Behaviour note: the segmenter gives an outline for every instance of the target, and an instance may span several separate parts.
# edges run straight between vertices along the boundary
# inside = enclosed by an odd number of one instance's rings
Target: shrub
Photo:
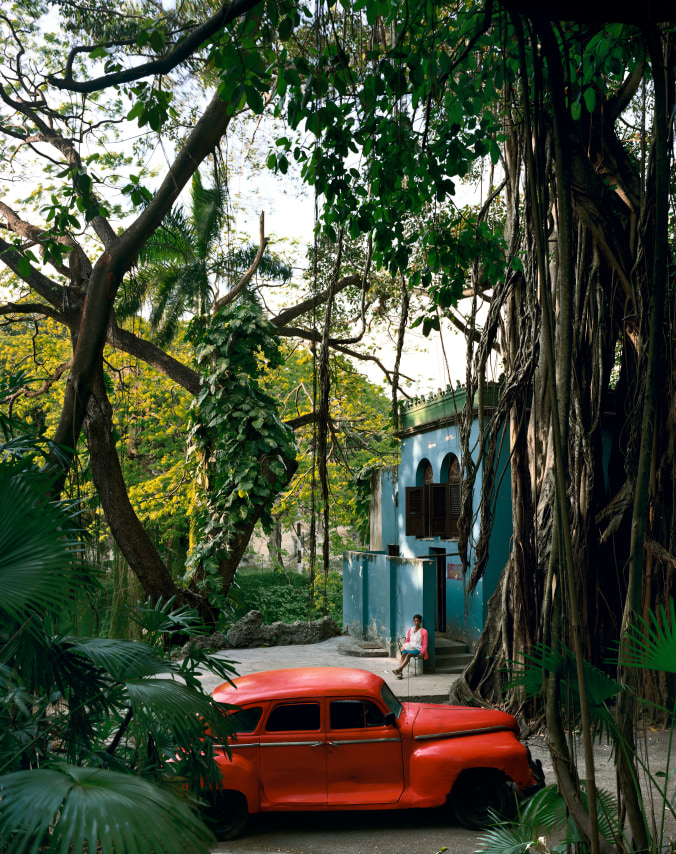
[[[231,608],[231,622],[235,622],[253,609],[262,612],[264,624],[269,624],[276,621],[287,623],[315,620],[324,616],[323,605],[324,577],[322,573],[316,577],[313,603],[310,605],[310,578],[304,574],[273,572],[249,574],[238,572],[236,579],[236,589],[231,589],[229,600]],[[330,572],[327,577],[327,604],[326,613],[342,626],[342,574],[337,572]]]

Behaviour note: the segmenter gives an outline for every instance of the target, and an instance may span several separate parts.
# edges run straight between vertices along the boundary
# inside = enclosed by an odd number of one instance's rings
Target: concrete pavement
[[[303,667],[346,667],[363,669],[382,676],[399,699],[411,701],[447,702],[450,689],[457,676],[446,674],[425,673],[417,676],[411,675],[412,667],[408,667],[402,680],[398,680],[392,672],[399,660],[385,656],[344,654],[353,646],[358,653],[356,642],[342,635],[316,644],[267,647],[224,650],[219,656],[233,663],[240,675],[276,669]],[[205,688],[210,692],[221,683],[222,679],[206,673],[201,680]],[[344,653],[338,651],[342,647]]]

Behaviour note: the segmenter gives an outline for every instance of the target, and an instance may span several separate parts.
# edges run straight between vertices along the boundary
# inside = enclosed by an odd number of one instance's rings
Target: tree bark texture
[[[641,204],[639,164],[618,136],[616,118],[640,86],[641,70],[625,79],[615,98],[598,98],[594,111],[583,110],[580,119],[555,129],[545,88],[533,108],[533,129],[530,137],[524,125],[524,91],[504,89],[506,100],[513,105],[505,120],[505,238],[509,256],[520,256],[522,269],[508,273],[510,287],[493,289],[506,323],[502,338],[485,323],[478,349],[499,345],[504,367],[503,395],[508,401],[484,427],[483,454],[506,422],[511,432],[513,547],[499,590],[489,604],[489,617],[476,655],[455,695],[481,697],[485,702],[503,702],[504,678],[498,675],[506,660],[551,637],[552,591],[562,584],[562,566],[552,551],[558,543],[555,506],[555,460],[549,388],[553,378],[543,354],[543,287],[551,292],[557,387],[568,388],[565,406],[558,400],[565,451],[565,483],[582,648],[588,661],[604,669],[612,656],[628,593],[627,563],[631,549],[631,516],[639,468],[645,384],[649,375],[656,402],[649,442],[647,496],[642,515],[648,545],[635,612],[645,616],[675,594],[673,559],[676,532],[673,480],[676,367],[674,348],[674,291],[668,291],[660,320],[651,315],[654,269],[661,256],[654,251],[657,198],[670,182],[656,173],[661,156],[650,146],[645,191]],[[675,695],[671,677],[642,674],[641,693],[653,702]],[[649,330],[657,333],[663,349],[658,372],[647,375]],[[531,145],[535,157],[525,181],[537,181],[537,197],[521,196],[526,146]],[[544,235],[544,279],[538,280],[537,230]],[[573,648],[567,606],[562,623],[562,643]],[[519,710],[523,698],[515,691],[506,700],[513,710]],[[473,369],[468,377],[468,397],[480,383]],[[568,172],[556,167],[565,150]],[[469,504],[467,530],[477,508]],[[491,520],[482,520],[481,541]],[[481,567],[470,579],[473,586],[481,576]],[[565,255],[570,259],[567,270],[561,267]],[[571,220],[560,215],[567,206]]]

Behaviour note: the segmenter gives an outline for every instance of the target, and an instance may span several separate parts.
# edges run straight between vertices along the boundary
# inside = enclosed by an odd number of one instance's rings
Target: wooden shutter
[[[426,537],[425,514],[426,507],[425,496],[425,487],[406,487],[406,536]]]
[[[451,538],[456,538],[459,536],[458,525],[458,519],[461,513],[461,473],[459,464],[456,458],[450,468],[448,488],[449,488],[449,533]]]
[[[429,532],[430,536],[438,536],[444,538],[450,536],[449,499],[449,495],[448,484],[431,484],[429,488],[430,492],[430,511],[429,515],[430,523],[430,528]]]

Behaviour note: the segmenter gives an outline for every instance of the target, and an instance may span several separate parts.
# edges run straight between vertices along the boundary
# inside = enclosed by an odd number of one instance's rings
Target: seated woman
[[[403,678],[402,671],[411,658],[421,657],[427,660],[428,631],[422,627],[422,616],[416,613],[413,617],[414,625],[407,630],[406,641],[401,649],[402,655],[398,668],[392,671],[399,680]]]

